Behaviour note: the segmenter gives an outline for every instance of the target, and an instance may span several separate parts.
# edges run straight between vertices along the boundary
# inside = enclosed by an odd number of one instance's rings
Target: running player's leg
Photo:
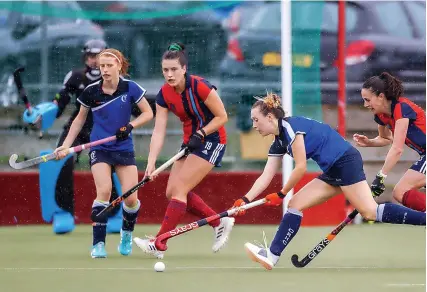
[[[425,156],[423,156],[416,162],[415,162],[399,181],[393,190],[393,196],[397,201],[401,203],[405,206],[412,209],[419,211],[426,212],[426,197],[425,193],[419,191],[419,188],[426,186],[426,165]]]
[[[379,204],[378,206],[371,194],[370,188],[366,180],[350,185],[341,187],[346,197],[365,219],[370,220],[387,223],[398,224],[421,225],[426,225],[426,214],[423,212],[416,211],[400,205],[391,203]]]
[[[249,243],[245,243],[245,248],[251,259],[259,263],[269,270],[273,268],[277,263],[282,252],[298,232],[301,222],[303,216],[302,211],[311,207],[321,204],[341,192],[340,188],[329,184],[317,178],[306,185],[293,196],[289,203],[287,211],[283,217],[270,247],[267,246],[267,242],[264,242],[266,246],[262,247]]]
[[[112,184],[110,177],[111,177],[111,167],[108,163],[102,162],[102,156],[100,151],[92,151],[90,154],[95,157],[98,156],[97,160],[100,162],[96,163],[92,163],[91,169],[93,175],[96,188],[96,198],[93,203],[92,208],[92,213],[91,218],[93,222],[93,246],[91,254],[92,258],[103,258],[107,256],[105,249],[106,232],[107,218],[101,218],[96,215],[108,205],[111,192]]]
[[[138,215],[140,208],[140,202],[138,199],[138,192],[136,191],[126,199],[122,205],[123,210],[123,214],[121,234],[121,239],[120,243],[118,247],[119,252],[123,255],[129,255],[132,250],[132,234]],[[137,167],[134,165],[115,165],[116,172],[121,182],[122,188],[122,193],[126,192],[138,183],[138,178]]]

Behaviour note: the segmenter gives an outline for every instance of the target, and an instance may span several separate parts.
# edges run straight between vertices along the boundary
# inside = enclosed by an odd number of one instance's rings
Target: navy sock
[[[426,226],[426,213],[418,211],[413,210],[404,206],[399,205],[390,203],[386,203],[378,206],[377,209],[377,219],[376,221],[380,222],[396,224],[421,225]]]
[[[93,221],[93,245],[95,245],[100,242],[104,242],[105,243],[106,236],[107,218],[106,216],[100,216],[104,218],[97,218],[96,215],[108,205],[108,202],[104,202],[95,200],[93,203],[92,208],[92,215],[91,217]]]
[[[302,214],[300,211],[293,209],[288,209],[286,213],[283,217],[280,224],[275,236],[272,242],[270,247],[270,251],[276,256],[280,256],[283,251],[298,231],[301,223],[302,218]]]
[[[141,201],[137,200],[137,205],[131,208],[123,204],[123,220],[122,229],[126,231],[133,231],[138,215],[138,214],[140,207],[140,202]]]

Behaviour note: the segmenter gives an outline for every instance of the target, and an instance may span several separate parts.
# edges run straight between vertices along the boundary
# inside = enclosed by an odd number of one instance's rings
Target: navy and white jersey
[[[102,85],[103,79],[88,86],[77,100],[85,107],[91,109],[93,116],[94,125],[89,140],[94,141],[111,136],[115,135],[116,131],[120,128],[127,125],[130,121],[132,108],[132,105],[141,101],[144,97],[146,90],[133,81],[122,78],[120,78],[117,89],[113,95],[105,94],[102,90]],[[134,151],[133,146],[132,137],[130,134],[129,138],[123,141],[115,141],[90,148],[92,150],[123,151],[130,152]]]
[[[293,157],[292,148],[292,143],[294,142],[296,135],[300,134],[304,135],[304,140],[307,160],[312,158],[325,173],[334,163],[338,159],[352,146],[333,129],[330,126],[308,118],[295,116],[293,117],[288,117],[283,119],[279,119],[279,135],[274,137],[275,139],[270,148],[268,156],[284,156],[286,153]]]

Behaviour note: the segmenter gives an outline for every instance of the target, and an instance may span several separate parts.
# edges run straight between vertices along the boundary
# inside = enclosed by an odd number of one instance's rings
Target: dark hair
[[[253,104],[252,109],[255,108],[259,107],[260,112],[265,116],[270,113],[274,115],[277,119],[284,118],[285,116],[285,112],[281,105],[281,97],[276,94],[267,92],[267,95],[264,97],[256,97],[254,98],[258,100]]]
[[[107,48],[109,49],[102,50],[97,56],[98,59],[101,55],[109,56],[115,58],[117,62],[121,64],[120,74],[124,76],[127,76],[128,74],[128,69],[130,65],[128,61],[120,51],[116,49],[112,48]]]
[[[362,88],[368,89],[378,96],[382,93],[384,94],[387,100],[396,100],[403,95],[403,90],[404,92],[403,86],[401,81],[385,71],[378,76],[373,76],[365,81]]]
[[[185,46],[181,43],[177,42],[173,42],[175,43],[170,44],[168,48],[164,53],[162,57],[162,60],[173,60],[178,59],[181,66],[187,65],[187,57],[185,51]]]

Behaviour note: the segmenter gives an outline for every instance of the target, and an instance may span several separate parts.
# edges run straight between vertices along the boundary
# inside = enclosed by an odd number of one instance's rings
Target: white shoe
[[[153,256],[157,258],[158,259],[163,259],[164,255],[164,252],[162,251],[157,250],[156,246],[155,245],[155,238],[151,237],[147,237],[146,239],[143,239],[136,237],[133,239],[135,243],[143,252]]]
[[[251,243],[245,243],[245,249],[249,257],[255,262],[257,262],[261,264],[264,268],[268,270],[272,270],[277,263],[279,258],[279,257],[272,254],[266,242],[266,238],[264,233],[264,245],[255,245]]]
[[[235,218],[229,217],[225,217],[220,219],[220,224],[216,227],[214,227],[215,236],[214,237],[214,242],[212,248],[213,252],[217,252],[222,248],[224,247],[228,240],[233,227],[234,226]]]

